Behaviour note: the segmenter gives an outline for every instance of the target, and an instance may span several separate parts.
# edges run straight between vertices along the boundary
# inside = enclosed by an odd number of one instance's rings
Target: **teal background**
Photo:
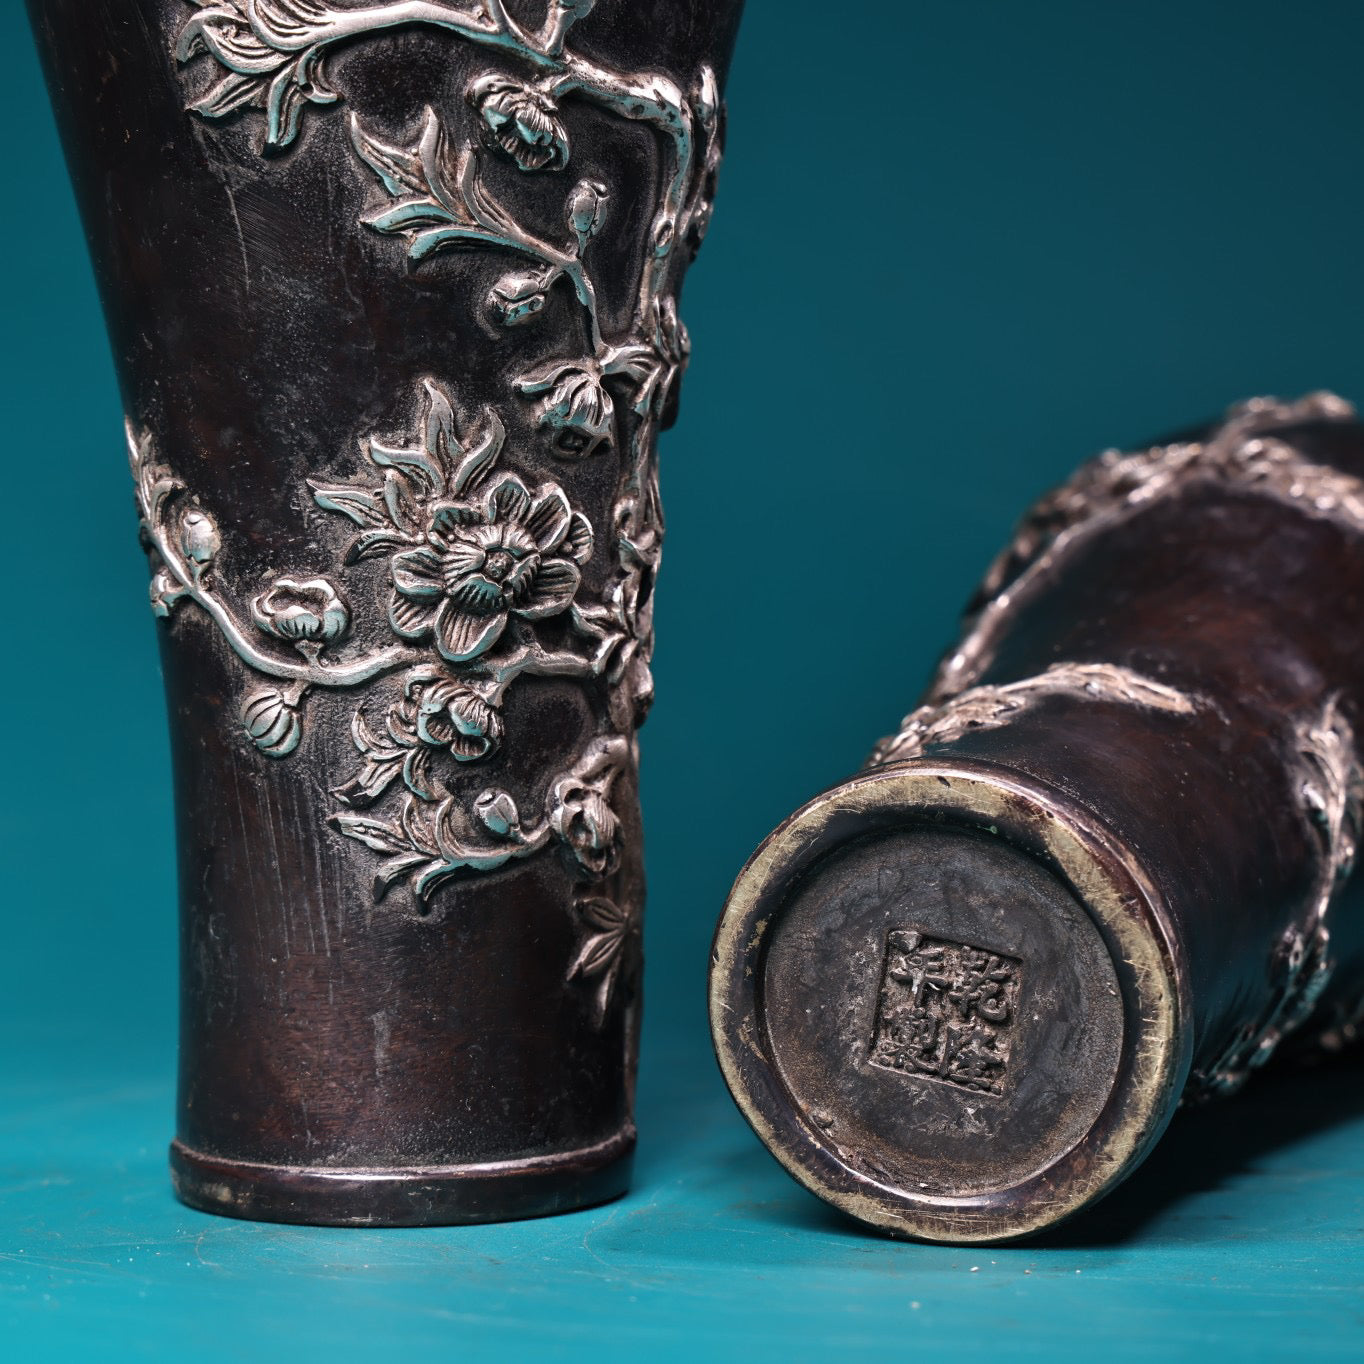
[[[1143,1175],[1064,1237],[1022,1248],[969,1251],[893,1244],[862,1235],[797,1188],[764,1153],[729,1104],[708,1053],[703,990],[709,935],[734,872],[771,825],[848,771],[912,703],[974,582],[1028,500],[1095,450],[1187,426],[1243,396],[1327,388],[1363,397],[1364,6],[1354,3],[851,3],[751,0],[730,85],[730,146],[715,225],[685,296],[696,351],[680,424],[662,448],[670,543],[659,606],[658,704],[644,736],[650,879],[648,1007],[636,1191],[613,1207],[545,1222],[478,1229],[350,1233],[232,1223],[179,1208],[165,1180],[174,1044],[174,892],[168,758],[153,632],[121,443],[119,405],[85,250],[21,6],[8,0],[0,17],[4,304],[0,382],[7,449],[1,561],[8,619],[0,701],[5,886],[0,917],[0,1339],[8,1359],[234,1359],[452,1357],[924,1357],[1185,1357],[1220,1347],[1236,1357],[1358,1357],[1364,1346],[1364,1089],[1359,1066],[1263,1082],[1232,1107],[1183,1117]]]

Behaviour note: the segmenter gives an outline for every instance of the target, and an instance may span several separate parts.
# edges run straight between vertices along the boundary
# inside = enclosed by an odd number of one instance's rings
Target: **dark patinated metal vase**
[[[740,874],[717,933],[711,982],[711,1022],[722,1069],[736,1101],[775,1155],[809,1188],[863,1221],[891,1232],[942,1241],[994,1241],[1044,1229],[1100,1197],[1141,1163],[1181,1101],[1233,1091],[1286,1040],[1338,1049],[1364,1024],[1364,896],[1348,876],[1360,823],[1364,637],[1352,622],[1364,597],[1364,430],[1344,402],[1321,395],[1292,405],[1252,402],[1203,436],[1130,454],[1108,453],[1035,508],[985,581],[962,644],[947,658],[923,705],[852,780],[821,795],[777,829]]]
[[[173,740],[181,881],[183,997],[175,1189],[191,1205],[242,1217],[357,1224],[456,1222],[547,1214],[619,1195],[629,1179],[643,887],[634,734],[650,700],[651,598],[660,545],[655,436],[671,420],[688,345],[675,300],[710,213],[722,136],[721,96],[740,0],[34,0],[31,8],[96,265],[127,411],[128,439],[162,645]]]

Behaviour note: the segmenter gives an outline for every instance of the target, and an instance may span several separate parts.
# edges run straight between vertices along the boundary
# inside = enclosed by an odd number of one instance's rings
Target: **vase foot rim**
[[[636,1139],[634,1124],[593,1145],[544,1155],[497,1161],[435,1166],[342,1168],[274,1164],[225,1158],[191,1148],[176,1138],[170,1145],[172,1187],[178,1200],[197,1210],[243,1219],[328,1226],[387,1227],[454,1225],[520,1220],[578,1210],[611,1201],[628,1191]]]

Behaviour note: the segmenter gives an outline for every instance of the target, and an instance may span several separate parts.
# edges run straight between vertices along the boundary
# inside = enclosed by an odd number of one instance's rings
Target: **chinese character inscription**
[[[1010,1055],[1010,1031],[1017,1015],[1022,963],[1017,959],[979,947],[928,936],[914,929],[891,931],[888,939],[869,1062],[882,1068],[942,1081],[980,1094],[1002,1094]]]

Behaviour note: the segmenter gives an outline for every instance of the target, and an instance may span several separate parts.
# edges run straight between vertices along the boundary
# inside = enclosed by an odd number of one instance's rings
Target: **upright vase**
[[[661,542],[655,437],[672,419],[689,343],[675,306],[682,275],[706,230],[722,146],[722,87],[740,12],[732,0],[29,0],[96,268],[126,408],[127,441],[160,634],[174,756],[182,931],[179,1115],[171,1162],[176,1192],[190,1205],[236,1216],[320,1223],[396,1225],[500,1219],[562,1211],[619,1195],[628,1183],[640,994],[642,881],[635,731],[651,702],[652,595]]]

